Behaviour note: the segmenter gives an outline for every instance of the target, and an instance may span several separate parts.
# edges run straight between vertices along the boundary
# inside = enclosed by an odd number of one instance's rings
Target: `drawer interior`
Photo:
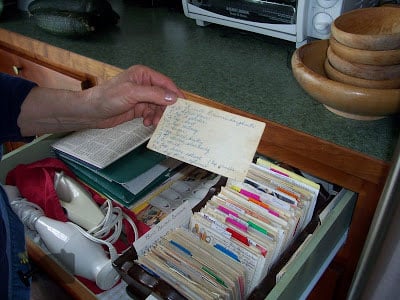
[[[356,200],[356,193],[338,187],[338,193],[322,204],[310,223],[289,249],[285,251],[277,264],[272,267],[271,271],[250,294],[249,299],[304,299],[311,290],[345,241],[350,224]],[[29,163],[54,155],[50,145],[64,135],[59,135],[47,135],[39,137],[34,141],[4,156],[0,164],[0,181],[4,182],[8,172],[20,163]],[[127,260],[132,259],[132,254],[128,251],[115,262],[115,266],[131,288],[133,278],[129,278],[127,270],[123,268]]]

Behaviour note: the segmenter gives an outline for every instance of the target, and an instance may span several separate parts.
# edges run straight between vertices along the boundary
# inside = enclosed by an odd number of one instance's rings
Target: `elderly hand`
[[[90,94],[86,100],[91,104],[86,107],[94,110],[87,112],[86,116],[92,116],[97,123],[95,127],[111,127],[134,118],[142,117],[145,125],[156,125],[158,122],[166,106],[174,103],[178,97],[184,97],[182,93],[169,78],[145,66],[138,65],[130,68],[118,76],[95,88],[88,90]]]
[[[179,90],[170,78],[150,68],[140,65],[135,65],[124,71],[117,76],[99,85],[86,90],[77,92],[37,87],[31,90],[21,107],[21,111],[18,120],[18,124],[23,135],[28,136],[46,133],[80,130],[90,128],[108,128],[142,116],[144,125],[156,125],[160,119],[166,106],[175,103],[177,97],[184,97],[183,93]]]

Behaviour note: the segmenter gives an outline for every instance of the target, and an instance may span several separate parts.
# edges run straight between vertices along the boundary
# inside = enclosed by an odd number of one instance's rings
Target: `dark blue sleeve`
[[[1,282],[0,287],[0,295],[3,299],[7,299],[8,294],[9,280],[9,272],[10,274],[8,257],[9,256],[7,244],[8,242],[6,225],[4,220],[5,212],[3,208],[3,204],[4,203],[0,202],[0,278]],[[8,199],[4,199],[4,194],[0,185],[0,201],[8,201]]]
[[[36,84],[30,81],[18,77],[14,77],[0,72],[0,144],[6,141],[28,141],[32,139],[32,137],[21,137],[20,129],[17,124],[17,120],[20,112],[20,108],[27,95]]]

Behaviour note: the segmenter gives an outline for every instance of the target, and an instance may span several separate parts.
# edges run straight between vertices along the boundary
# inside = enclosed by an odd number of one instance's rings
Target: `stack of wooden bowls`
[[[294,76],[302,88],[332,112],[343,117],[359,120],[375,120],[400,113],[400,7],[383,6],[364,8],[350,11],[338,17],[331,25],[331,38],[327,40],[317,40],[304,45],[294,52],[291,63]]]
[[[326,74],[330,79],[355,86],[373,89],[396,89],[400,88],[400,7],[395,7],[384,6],[380,7],[376,7],[353,10],[340,16],[332,23],[331,30],[331,36],[324,66]]]

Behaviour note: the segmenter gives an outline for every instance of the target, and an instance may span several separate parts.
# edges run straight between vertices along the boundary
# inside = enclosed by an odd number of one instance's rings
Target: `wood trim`
[[[335,289],[338,283],[341,279],[343,275],[343,270],[342,266],[332,263],[323,275],[320,281],[320,284],[316,286],[309,296],[307,300],[320,300],[322,294],[324,296],[324,300],[334,300],[340,298],[335,298]]]
[[[80,90],[94,86],[94,78],[83,74],[74,74],[65,70],[56,69],[49,65],[36,60],[36,59],[29,58],[11,49],[9,49],[0,45],[0,71],[16,76],[30,80],[36,83],[40,86],[51,88],[59,88],[71,90]]]
[[[342,266],[345,271],[335,290],[335,299],[346,299],[347,293],[351,285],[352,279],[358,263],[365,241],[367,238],[369,230],[383,187],[383,185],[380,186],[366,183],[357,191],[359,194],[354,211],[348,237],[344,246],[335,258],[334,262],[336,262]]]
[[[97,84],[108,78],[113,77],[122,71],[119,68],[103,63],[94,60],[61,48],[56,47],[11,31],[0,28],[0,44],[13,49],[24,56],[32,58],[56,68],[71,72],[73,74],[84,74],[95,79],[94,84]]]
[[[26,242],[29,256],[35,263],[37,265],[48,273],[50,277],[69,293],[73,298],[78,299],[83,299],[87,300],[96,299],[98,298],[71,274],[69,273],[59,264],[52,258],[44,253],[42,249],[39,246],[29,239],[26,239]]]

